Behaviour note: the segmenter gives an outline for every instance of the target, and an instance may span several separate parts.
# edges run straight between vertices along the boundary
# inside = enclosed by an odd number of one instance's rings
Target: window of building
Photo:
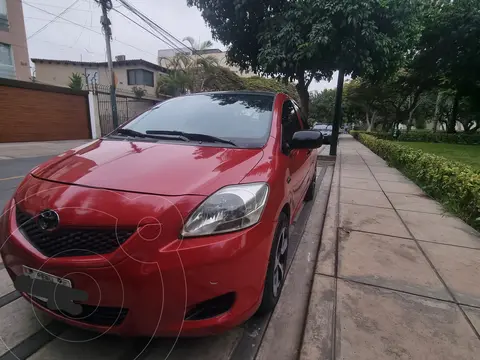
[[[15,70],[12,51],[11,46],[7,44],[0,43],[0,77],[7,78],[15,78]]]
[[[127,70],[128,85],[144,85],[152,87],[154,86],[154,76],[153,72],[142,69],[135,69],[133,70]]]
[[[0,0],[0,30],[4,30],[8,29],[8,24],[7,7],[6,0]]]

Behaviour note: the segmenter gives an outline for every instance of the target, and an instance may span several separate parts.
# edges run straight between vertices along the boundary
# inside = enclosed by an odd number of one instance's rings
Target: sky
[[[29,53],[30,58],[42,58],[81,61],[106,61],[105,48],[105,42],[100,23],[101,9],[94,0],[24,0],[23,7]],[[186,5],[186,0],[130,0],[129,2],[151,19],[168,31],[180,41],[189,36],[201,41],[211,40],[216,48],[226,50],[221,43],[213,41],[210,30],[205,23],[196,7],[190,8]],[[167,45],[113,10],[108,13],[112,24],[113,40],[111,44],[112,50],[112,56],[125,55],[127,59],[143,59],[157,64],[157,50],[170,48]],[[330,81],[312,82],[309,91],[320,91],[326,88],[335,88],[337,76]],[[112,0],[114,8],[144,25],[141,21],[126,9],[116,0]],[[75,4],[59,17],[49,24],[49,22],[71,5]],[[43,30],[38,31],[47,25]]]

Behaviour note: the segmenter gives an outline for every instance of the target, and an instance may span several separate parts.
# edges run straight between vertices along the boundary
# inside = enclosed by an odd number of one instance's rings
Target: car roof
[[[261,91],[241,90],[236,90],[234,91],[223,91],[207,92],[203,92],[190,94],[184,95],[186,96],[207,95],[215,94],[236,95],[245,95],[243,94],[252,95],[258,95],[275,96],[281,93],[266,91]]]

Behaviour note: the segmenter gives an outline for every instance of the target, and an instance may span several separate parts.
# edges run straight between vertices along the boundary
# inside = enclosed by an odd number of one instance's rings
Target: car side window
[[[296,111],[299,115],[303,130],[309,130],[310,128],[310,124],[309,126],[308,120],[301,108],[297,105],[299,104],[294,103],[294,106]]]
[[[288,100],[288,101],[284,102],[282,112],[282,143],[284,146],[290,143],[293,137],[294,133],[301,130],[300,122],[292,102]]]

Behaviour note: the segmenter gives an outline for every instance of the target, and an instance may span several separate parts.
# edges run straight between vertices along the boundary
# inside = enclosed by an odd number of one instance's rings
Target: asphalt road
[[[154,360],[171,359],[254,360],[270,320],[270,316],[254,317],[241,326],[219,336],[199,339],[122,339],[111,336],[98,336],[97,334],[73,328],[57,322],[53,322],[20,297],[13,287],[6,271],[0,262],[0,360],[82,359],[121,360],[141,359]],[[11,196],[22,179],[33,167],[47,160],[50,156],[5,160],[0,160],[0,203],[2,207]],[[289,266],[291,265],[313,205],[313,201],[306,204],[291,229],[290,246],[294,251],[289,252]],[[326,167],[319,167],[317,171],[318,177],[317,184],[321,183]]]
[[[2,210],[6,202],[10,199],[18,185],[19,185],[25,175],[33,168],[51,158],[51,156],[41,156],[43,157],[22,158],[7,160],[0,160],[0,206]]]

